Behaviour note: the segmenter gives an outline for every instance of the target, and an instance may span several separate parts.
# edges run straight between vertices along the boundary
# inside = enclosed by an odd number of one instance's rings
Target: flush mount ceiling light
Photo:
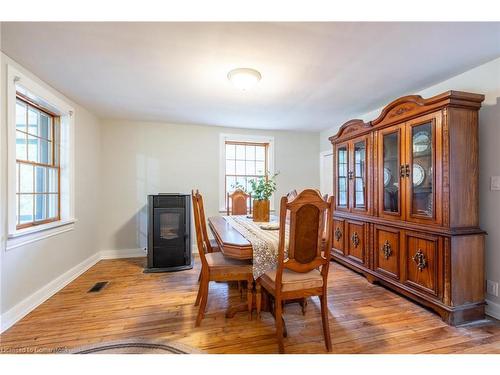
[[[249,68],[239,68],[230,71],[227,76],[228,78],[236,88],[246,91],[250,89],[256,85],[262,78],[261,74],[257,70]]]

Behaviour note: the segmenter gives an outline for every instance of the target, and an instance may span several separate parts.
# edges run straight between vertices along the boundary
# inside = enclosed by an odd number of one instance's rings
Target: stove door
[[[160,268],[181,266],[187,264],[189,261],[187,252],[188,248],[187,243],[189,236],[187,233],[185,212],[184,208],[154,208],[153,223],[154,228],[153,241],[154,245],[153,254],[153,267]]]

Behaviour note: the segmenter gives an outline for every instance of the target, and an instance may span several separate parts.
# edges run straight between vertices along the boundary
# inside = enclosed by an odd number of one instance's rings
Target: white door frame
[[[326,178],[330,178],[332,183],[332,190],[333,190],[333,175],[331,176],[324,176],[324,172],[323,174],[325,160],[328,156],[332,155],[333,158],[333,150],[326,150],[328,151],[324,151],[320,152],[319,156],[319,160],[320,166],[319,164],[320,170],[320,189],[321,189],[325,186]],[[328,192],[321,191],[322,193],[323,194],[328,193],[329,195],[333,195],[333,191],[328,191]]]

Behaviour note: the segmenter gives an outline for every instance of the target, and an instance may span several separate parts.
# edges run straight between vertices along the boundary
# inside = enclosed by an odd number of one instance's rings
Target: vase
[[[268,200],[253,200],[253,221],[258,222],[269,222],[270,220],[270,201]]]

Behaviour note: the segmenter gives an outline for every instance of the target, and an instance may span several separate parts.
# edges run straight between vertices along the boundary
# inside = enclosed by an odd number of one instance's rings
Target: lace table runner
[[[259,225],[266,223],[256,223],[251,219],[244,216],[224,216],[225,220],[251,243],[253,251],[253,278],[256,279],[271,270],[276,269],[278,257],[279,235],[279,230],[263,230]],[[287,225],[285,229],[285,259],[288,246],[289,230]]]

